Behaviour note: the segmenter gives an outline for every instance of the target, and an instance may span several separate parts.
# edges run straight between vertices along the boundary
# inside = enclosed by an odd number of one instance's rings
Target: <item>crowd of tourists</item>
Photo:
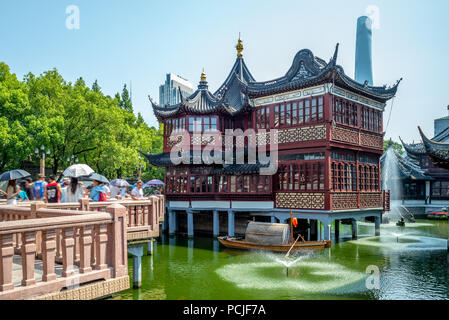
[[[134,187],[123,187],[112,185],[94,179],[92,185],[87,187],[77,178],[73,177],[69,178],[65,178],[60,182],[58,182],[55,175],[50,174],[46,182],[44,174],[39,174],[37,180],[33,182],[32,178],[28,178],[21,180],[10,180],[7,185],[6,191],[0,190],[0,197],[3,196],[7,198],[7,204],[14,204],[25,201],[43,201],[49,203],[70,203],[77,202],[86,196],[95,202],[113,199],[128,199],[139,200],[145,198],[143,181],[138,181]],[[154,194],[161,194],[160,190],[156,189]]]

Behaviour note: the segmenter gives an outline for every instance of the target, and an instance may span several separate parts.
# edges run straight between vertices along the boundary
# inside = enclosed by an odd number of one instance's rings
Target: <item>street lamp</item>
[[[43,175],[45,175],[45,159],[46,155],[49,156],[50,156],[50,150],[48,149],[46,153],[45,150],[46,149],[44,145],[41,145],[40,150],[39,152],[39,148],[35,148],[35,152],[36,156],[39,156],[41,150],[40,163],[40,173]]]
[[[79,161],[77,157],[76,157],[72,154],[71,156],[66,158],[66,160],[69,165],[69,166],[75,164],[73,163],[78,163],[78,161]]]
[[[136,168],[138,172],[138,180],[142,179],[141,178],[142,169],[144,168],[142,164],[142,158],[139,154],[138,159],[139,159],[139,163],[140,164],[136,165]]]

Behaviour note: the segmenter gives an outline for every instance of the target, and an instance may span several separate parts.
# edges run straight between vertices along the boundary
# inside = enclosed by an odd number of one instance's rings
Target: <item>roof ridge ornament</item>
[[[204,69],[204,67],[201,74],[201,79],[200,77],[201,82],[205,82],[206,80],[206,75]]]
[[[237,53],[237,57],[239,57],[239,58],[243,56],[242,53],[242,52],[244,49],[241,38],[240,31],[239,33],[239,37],[238,42],[236,46]]]
[[[333,57],[332,57],[331,61],[332,65],[336,66],[334,65],[336,65],[337,57],[338,57],[339,43],[337,43],[336,46]]]

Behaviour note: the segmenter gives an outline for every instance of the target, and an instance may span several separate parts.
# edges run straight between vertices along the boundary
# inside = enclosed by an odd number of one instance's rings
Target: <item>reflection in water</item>
[[[143,256],[143,277],[142,288],[138,290],[130,289],[115,296],[116,299],[307,299],[449,299],[449,261],[445,248],[448,227],[447,222],[433,221],[419,221],[408,228],[398,228],[388,225],[381,225],[381,237],[374,237],[374,224],[359,223],[360,234],[371,236],[351,241],[351,228],[341,228],[340,233],[344,241],[334,244],[332,248],[316,252],[304,259],[300,259],[289,267],[289,278],[286,277],[285,266],[281,264],[265,253],[226,249],[215,239],[198,237],[191,239],[179,236],[173,237],[162,236],[154,246],[154,256]],[[366,271],[368,266],[377,266],[380,271],[380,289],[369,290],[365,287]],[[398,244],[392,233],[404,233]],[[295,253],[288,264],[302,256],[304,253]],[[281,255],[272,254],[282,260]]]
[[[215,264],[218,260],[219,252],[220,248],[220,244],[218,240],[215,237],[213,240],[213,259]]]
[[[149,263],[149,276],[150,280],[154,280],[154,266],[153,257],[155,256],[151,255],[148,259]]]
[[[188,239],[188,263],[191,264],[192,264],[193,260],[194,246],[194,240],[192,239]]]
[[[170,236],[168,237],[169,251],[169,258],[172,259],[174,258],[174,254],[176,247],[176,236]]]

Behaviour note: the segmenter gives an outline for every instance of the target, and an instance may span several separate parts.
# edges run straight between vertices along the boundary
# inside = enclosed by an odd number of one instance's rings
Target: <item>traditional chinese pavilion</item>
[[[377,234],[382,214],[390,199],[382,194],[380,179],[380,158],[383,152],[383,125],[382,115],[387,101],[395,96],[400,80],[392,87],[377,87],[357,82],[346,75],[342,67],[337,64],[338,46],[328,62],[316,56],[308,49],[300,50],[295,56],[291,66],[284,76],[264,82],[255,81],[242,56],[243,46],[240,38],[237,45],[237,58],[223,84],[214,92],[210,91],[204,70],[196,92],[175,105],[158,105],[150,99],[155,114],[159,122],[164,124],[164,149],[162,154],[145,154],[151,164],[167,168],[165,176],[169,234],[186,231],[190,235],[197,231],[210,229],[214,235],[242,233],[249,219],[288,223],[291,209],[299,221],[300,232],[310,239],[329,239],[332,222],[342,220],[353,225],[353,236],[356,236],[357,219],[371,217],[376,223]],[[278,171],[273,175],[260,175],[260,162],[250,164],[211,165],[196,162],[191,153],[189,164],[174,165],[170,159],[170,152],[173,146],[180,143],[182,130],[190,134],[213,131],[224,135],[225,129],[255,129],[257,145],[268,145],[270,135],[264,131],[277,130],[276,142],[278,147]],[[195,142],[193,137],[190,143],[202,146],[208,145],[207,138]],[[338,239],[339,223],[335,223],[335,231]]]
[[[404,163],[408,166],[414,168],[407,177],[405,174],[402,178],[403,192],[403,201],[406,206],[411,207],[419,205],[423,205],[428,208],[440,205],[444,206],[449,204],[449,116],[434,120],[434,137],[430,139],[423,132],[420,127],[418,127],[422,140],[420,143],[406,143],[401,140],[403,146],[407,154],[406,157],[399,156],[400,162]]]

